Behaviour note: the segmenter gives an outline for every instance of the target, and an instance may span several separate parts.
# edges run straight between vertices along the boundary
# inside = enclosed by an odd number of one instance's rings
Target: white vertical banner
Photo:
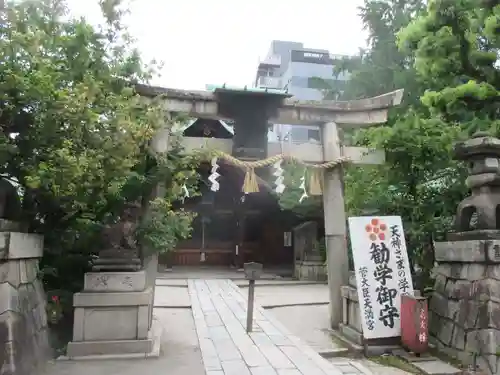
[[[352,217],[348,219],[351,245],[352,249],[363,332],[363,336],[368,339],[400,336],[401,332],[400,322],[401,310],[401,295],[406,294],[413,295],[413,286],[401,216],[383,216],[381,217]]]

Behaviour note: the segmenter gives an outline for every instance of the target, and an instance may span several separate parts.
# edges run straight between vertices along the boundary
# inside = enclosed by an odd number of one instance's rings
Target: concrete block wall
[[[25,375],[38,374],[39,370],[51,356],[48,332],[46,309],[46,299],[42,284],[38,277],[38,261],[42,254],[43,244],[43,238],[30,234],[1,232],[0,239],[2,246],[3,258],[0,262],[0,375]]]

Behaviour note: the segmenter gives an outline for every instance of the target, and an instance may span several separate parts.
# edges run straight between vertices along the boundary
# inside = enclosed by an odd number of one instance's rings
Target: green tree
[[[3,136],[0,140],[0,173],[19,185],[22,192],[23,219],[30,229],[45,236],[44,277],[47,289],[66,289],[72,292],[80,289],[90,254],[96,251],[94,238],[104,224],[116,221],[125,202],[144,200],[158,182],[164,182],[168,188],[164,196],[160,196],[152,211],[153,218],[145,222],[149,248],[156,250],[170,250],[178,238],[188,236],[190,227],[190,215],[182,210],[173,210],[172,203],[180,196],[182,183],[196,179],[194,159],[180,156],[178,146],[165,157],[158,157],[149,152],[149,143],[156,130],[163,126],[171,126],[176,119],[167,122],[157,99],[147,100],[135,94],[135,83],[146,82],[155,72],[155,65],[143,63],[121,21],[124,12],[118,0],[101,0],[100,5],[107,22],[96,29],[84,20],[69,18],[63,0],[26,0],[8,2],[0,20],[0,124]],[[163,216],[168,217],[168,222],[155,220]]]
[[[289,210],[303,219],[315,220],[323,218],[322,196],[309,196],[300,202],[304,190],[300,188],[301,182],[301,178],[305,176],[306,189],[308,189],[309,177],[310,170],[308,170],[303,166],[295,164],[284,165],[284,183],[286,187],[285,191],[278,197],[280,206],[285,210]]]
[[[429,107],[419,99],[430,86],[428,80],[422,76],[416,63],[418,59],[411,49],[398,47],[398,32],[410,24],[411,20],[426,14],[425,1],[367,0],[359,11],[365,27],[369,34],[369,48],[354,59],[346,60],[337,68],[351,70],[351,78],[344,93],[344,98],[368,97],[401,88],[406,89],[402,105],[390,111],[388,123],[383,126],[360,130],[348,135],[352,143],[386,150],[386,164],[381,166],[348,168],[345,177],[345,192],[348,215],[357,215],[371,213],[402,216],[412,265],[417,265],[428,270],[433,266],[432,241],[449,229],[457,203],[464,193],[463,181],[460,177],[464,170],[451,161],[452,144],[461,134],[461,127],[454,123],[449,123],[439,116],[432,116]],[[441,82],[441,87],[447,83]]]
[[[451,141],[466,137],[479,130],[486,130],[498,136],[500,132],[498,118],[500,73],[498,67],[500,17],[500,5],[493,1],[464,0],[458,1],[434,0],[429,2],[426,11],[398,33],[398,43],[401,50],[412,55],[419,80],[429,88],[420,98],[422,103],[428,111],[427,118],[439,125],[436,129],[443,134],[453,129]],[[449,188],[442,188],[441,200],[437,202],[438,206],[446,209],[440,212],[436,209],[435,217],[441,215],[439,219],[456,207],[466,191],[463,185],[465,178],[464,166],[451,163],[449,167],[442,170],[456,177],[449,180]],[[444,141],[437,145],[443,149],[449,148],[449,143]],[[436,227],[427,230],[437,232]],[[433,141],[440,139],[434,135]],[[424,207],[424,201],[418,207]]]
[[[425,0],[365,0],[365,5],[359,8],[359,14],[365,30],[368,31],[368,48],[360,51],[358,56],[346,58],[336,61],[334,71],[335,75],[342,71],[349,72],[350,78],[342,96],[343,99],[355,99],[375,96],[401,88],[405,88],[405,97],[399,110],[393,113],[404,112],[405,108],[416,103],[422,90],[413,65],[413,58],[411,54],[399,50],[396,41],[398,31],[405,26],[420,12],[425,8]]]
[[[427,12],[416,19],[399,33],[399,45],[402,50],[415,55],[415,67],[421,78],[431,89],[422,96],[422,101],[432,114],[448,123],[460,123],[469,133],[478,130],[489,130],[499,135],[499,122],[498,118],[499,104],[500,71],[498,64],[500,41],[500,6],[496,1],[478,0],[431,0],[428,6]]]
[[[403,217],[408,244],[413,262],[428,268],[433,267],[429,253],[432,237],[439,239],[445,231],[449,230],[456,207],[466,192],[464,185],[465,166],[451,161],[451,150],[454,142],[478,130],[488,130],[498,135],[499,74],[497,65],[499,44],[498,37],[500,8],[495,2],[467,0],[456,1],[435,0],[429,2],[424,10],[418,5],[405,16],[399,13],[400,21],[393,17],[363,17],[372,40],[386,40],[392,38],[379,23],[386,22],[395,24],[390,29],[396,37],[389,43],[373,43],[353,74],[353,91],[365,95],[376,94],[375,88],[393,89],[400,85],[407,90],[406,102],[400,110],[392,111],[388,126],[360,131],[353,137],[357,143],[386,149],[387,162],[384,166],[351,171],[346,178],[346,193],[349,211],[358,213],[369,206],[384,214],[397,214]],[[394,2],[367,1],[362,14],[378,14],[372,10],[379,10]],[[391,66],[392,77],[383,73],[383,66]],[[405,64],[390,65],[393,58]],[[385,55],[389,60],[377,66],[376,61],[382,61]],[[386,86],[374,84],[374,80],[382,84],[386,81]]]
[[[403,153],[399,149],[405,145],[394,138],[405,134],[405,126],[408,126],[408,109],[419,102],[419,97],[426,89],[420,84],[416,71],[413,67],[414,57],[408,52],[399,51],[397,44],[397,33],[401,27],[406,26],[416,14],[425,8],[423,0],[402,1],[398,0],[366,0],[364,6],[358,10],[365,29],[368,31],[368,49],[360,51],[360,55],[336,60],[333,72],[333,79],[344,73],[350,78],[345,85],[333,87],[328,80],[314,79],[316,87],[325,91],[325,99],[337,99],[348,100],[375,96],[402,88],[406,89],[403,105],[391,111],[387,126],[391,126],[401,120],[400,129],[392,133],[385,127],[363,131],[346,131],[341,135],[345,144],[352,144],[371,147],[385,147],[390,143],[396,147],[394,159],[398,161]],[[398,176],[405,176],[404,180],[387,180],[386,169],[390,170],[394,167],[391,163],[391,150],[388,149],[388,162],[386,167],[367,167],[353,166],[345,169],[346,200],[349,214],[373,212],[396,211],[396,207],[391,207],[395,202],[389,191],[396,191],[401,186],[415,185],[409,191],[414,191],[421,182],[417,178],[409,181],[407,177],[412,171],[415,160],[409,160],[404,164],[398,162]],[[281,199],[282,204],[300,212],[315,212],[322,213],[322,200],[316,198],[307,200],[299,205],[297,203],[301,193],[297,187],[301,171],[288,172],[289,180],[294,182],[293,187],[286,192]],[[414,128],[411,135],[416,133]],[[386,202],[387,208],[382,203]]]

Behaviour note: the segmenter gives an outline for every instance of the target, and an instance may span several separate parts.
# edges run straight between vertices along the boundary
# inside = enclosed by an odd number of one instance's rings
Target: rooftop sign
[[[291,62],[300,62],[320,64],[327,65],[333,65],[334,61],[329,55],[329,53],[325,52],[308,51],[300,50],[291,50]]]

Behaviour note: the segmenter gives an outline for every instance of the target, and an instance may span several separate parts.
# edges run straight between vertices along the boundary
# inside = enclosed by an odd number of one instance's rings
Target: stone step
[[[425,374],[430,375],[459,375],[463,374],[462,370],[455,367],[448,363],[443,361],[438,358],[428,354],[424,354],[418,357],[402,349],[393,351],[393,354],[397,356],[421,371]]]

